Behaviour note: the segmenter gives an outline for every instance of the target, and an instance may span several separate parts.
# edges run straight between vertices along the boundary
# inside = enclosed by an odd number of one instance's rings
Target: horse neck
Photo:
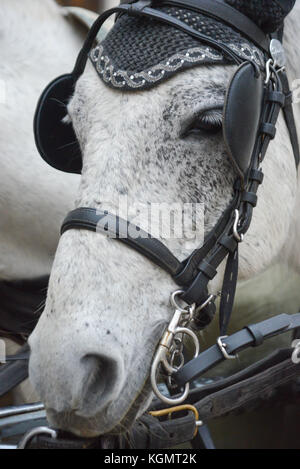
[[[288,18],[287,18],[285,26],[284,43],[287,55],[287,67],[289,75],[292,80],[299,78],[300,74],[299,57],[299,53],[300,31],[299,27],[300,15],[300,5],[297,1],[294,9]]]

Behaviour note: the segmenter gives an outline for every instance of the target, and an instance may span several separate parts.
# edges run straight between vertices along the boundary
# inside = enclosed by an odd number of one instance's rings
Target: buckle
[[[237,359],[238,357],[238,355],[232,355],[228,354],[226,350],[227,344],[221,341],[229,336],[225,335],[227,336],[220,336],[217,340],[217,344],[221,352],[226,360],[230,360]]]

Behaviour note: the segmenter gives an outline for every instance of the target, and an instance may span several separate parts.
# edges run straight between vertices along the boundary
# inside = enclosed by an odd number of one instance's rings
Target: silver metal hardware
[[[184,291],[178,290],[171,295],[171,305],[175,308],[175,312],[160,342],[153,361],[150,378],[153,390],[158,398],[167,404],[176,405],[180,404],[186,400],[189,392],[189,383],[186,384],[182,395],[178,398],[170,398],[162,394],[159,389],[157,383],[157,376],[161,364],[168,377],[170,385],[172,376],[176,372],[184,365],[183,346],[183,341],[184,335],[188,335],[192,339],[194,347],[194,358],[198,357],[200,350],[199,342],[195,333],[189,327],[195,312],[195,305],[183,307],[179,304],[178,299]]]
[[[216,299],[216,295],[212,294],[211,294],[203,304],[196,309],[197,314],[198,313],[202,310],[210,303]]]
[[[26,449],[26,448],[30,442],[35,436],[42,435],[49,435],[52,439],[56,439],[57,437],[57,432],[54,430],[47,427],[38,427],[33,429],[26,433],[19,443],[17,447],[17,449]]]
[[[236,208],[235,213],[235,219],[233,227],[233,235],[237,242],[242,242],[244,238],[244,235],[238,233],[239,216],[239,212]]]
[[[17,416],[40,411],[44,411],[45,409],[44,405],[41,403],[38,403],[34,404],[29,404],[18,406],[16,406],[5,408],[0,409],[0,419],[5,418]]]
[[[273,59],[269,59],[266,63],[266,75],[265,84],[268,84],[271,78],[272,72],[271,73],[271,69],[274,65],[274,63]]]
[[[279,40],[275,39],[272,39],[270,43],[270,53],[274,63],[274,68],[278,68],[280,69],[286,66],[286,57],[284,49],[282,44]]]
[[[228,337],[229,336],[220,336],[217,340],[217,345],[219,346],[220,350],[223,355],[225,359],[230,360],[236,359],[239,357],[236,355],[229,355],[226,350],[227,344],[222,341]]]
[[[292,348],[294,348],[291,359],[294,364],[299,364],[300,362],[300,340],[298,339],[297,339],[292,342]]]

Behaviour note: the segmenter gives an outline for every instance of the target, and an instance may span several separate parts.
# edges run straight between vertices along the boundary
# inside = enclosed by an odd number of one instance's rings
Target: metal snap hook
[[[192,340],[195,348],[194,357],[197,357],[200,351],[199,341],[195,333],[187,327],[191,320],[192,320],[195,309],[195,305],[189,306],[182,308],[177,301],[177,296],[181,295],[184,291],[178,290],[171,295],[171,303],[174,308],[175,306],[175,312],[158,346],[151,368],[150,378],[153,391],[159,399],[168,404],[175,405],[180,404],[186,400],[189,392],[189,383],[186,384],[182,395],[177,398],[170,398],[162,394],[159,389],[157,383],[157,376],[160,366],[162,366],[169,377],[170,377],[180,369],[184,364],[183,357],[179,366],[174,366],[174,353],[177,353],[179,357],[182,352],[178,347],[178,341],[176,337],[179,333],[182,336],[179,341],[180,345],[184,335],[188,335]],[[187,313],[190,317],[186,317]]]
[[[239,215],[239,211],[236,209],[234,213],[235,213],[235,219],[233,227],[233,235],[237,242],[242,242],[244,238],[244,236],[243,234],[239,234],[238,231]]]
[[[187,306],[183,308],[177,301],[177,297],[179,297],[185,292],[182,290],[177,290],[171,294],[170,300],[172,307],[173,307],[177,310],[181,311],[183,313],[188,313],[188,309],[189,307]]]
[[[266,64],[266,75],[265,84],[268,84],[270,82],[271,74],[271,69],[274,65],[274,63],[273,59],[269,59]]]

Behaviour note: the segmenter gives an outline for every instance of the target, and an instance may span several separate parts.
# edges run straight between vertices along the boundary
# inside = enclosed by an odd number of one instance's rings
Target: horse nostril
[[[85,383],[83,383],[83,394],[88,400],[94,397],[101,401],[102,406],[106,404],[114,398],[114,395],[117,391],[116,387],[121,380],[121,372],[119,363],[116,359],[103,355],[88,355],[82,358],[83,365],[87,368],[87,378]]]

